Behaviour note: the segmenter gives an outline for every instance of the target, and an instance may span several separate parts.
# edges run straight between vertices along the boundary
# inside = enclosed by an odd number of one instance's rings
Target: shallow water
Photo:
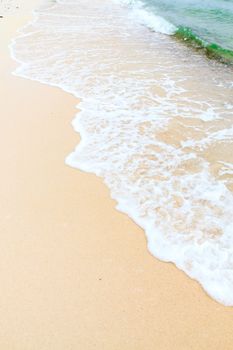
[[[233,5],[232,1],[226,0],[163,0],[117,0],[122,3],[126,3],[133,8],[135,17],[140,21],[155,31],[173,35],[180,40],[184,41],[197,49],[201,50],[209,57],[217,59],[226,63],[233,64]]]
[[[194,33],[207,42],[216,44],[226,49],[233,50],[233,2],[226,0],[178,0],[174,1],[170,0],[142,0],[148,10],[163,16],[177,27],[189,28]]]
[[[83,100],[77,107],[81,110],[73,121],[74,129],[81,134],[82,141],[67,158],[67,164],[102,177],[109,188],[119,210],[126,213],[145,230],[150,252],[161,260],[173,262],[190,276],[198,280],[213,298],[226,305],[233,305],[233,227],[232,223],[233,203],[233,122],[233,88],[232,69],[206,57],[168,36],[150,31],[138,21],[132,8],[112,0],[94,0],[89,3],[85,0],[62,0],[52,6],[38,10],[34,21],[24,28],[11,47],[13,56],[21,63],[14,74],[59,87]]]

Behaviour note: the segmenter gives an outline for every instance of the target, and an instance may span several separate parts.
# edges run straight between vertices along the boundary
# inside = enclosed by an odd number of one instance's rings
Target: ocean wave
[[[131,7],[132,9],[131,17],[138,22],[149,28],[149,29],[159,33],[170,35],[176,34],[175,33],[177,29],[174,25],[162,17],[155,14],[151,11],[145,8],[144,5],[141,1],[133,0],[114,0],[117,2]]]
[[[177,26],[170,22],[168,20],[156,13],[155,9],[150,9],[150,7],[145,7],[145,5],[142,1],[138,0],[114,0],[117,2],[129,6],[131,9],[131,18],[155,32],[168,35],[174,35],[178,39],[184,42],[193,48],[200,50],[209,58],[218,60],[225,63],[233,64],[233,51],[225,48],[214,42],[209,42],[205,39],[200,37],[192,28],[181,26]]]
[[[162,33],[163,34],[172,35],[176,33],[177,29],[174,25],[166,20],[162,17],[156,15],[150,12],[145,9],[134,9],[132,15],[134,18],[138,20],[138,22],[146,26],[150,29],[156,32]]]
[[[175,32],[175,37],[183,41],[187,44],[192,46],[193,48],[201,50],[205,53],[207,57],[212,59],[216,59],[224,63],[226,63],[233,64],[233,51],[226,49],[215,43],[210,43],[207,41],[203,39],[194,32],[193,32],[191,28],[184,27],[180,26]]]

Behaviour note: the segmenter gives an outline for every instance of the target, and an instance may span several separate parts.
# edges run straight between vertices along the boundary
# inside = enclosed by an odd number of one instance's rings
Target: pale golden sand
[[[156,350],[209,350],[233,350],[233,309],[222,306],[210,299],[196,282],[191,280],[172,265],[159,262],[148,253],[143,232],[127,216],[117,212],[106,188],[98,178],[77,171],[65,166],[64,159],[77,143],[77,136],[69,124],[75,112],[76,99],[57,89],[12,76],[15,64],[10,58],[7,46],[16,29],[28,21],[31,8],[35,7],[35,1],[24,0],[17,13],[3,19],[0,23],[1,40],[0,81],[1,107],[1,195],[0,309],[0,350],[7,350]]]

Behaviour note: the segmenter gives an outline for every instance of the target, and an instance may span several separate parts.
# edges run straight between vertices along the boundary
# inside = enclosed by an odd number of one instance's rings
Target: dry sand
[[[200,286],[172,265],[159,262],[148,253],[143,232],[128,217],[114,210],[115,203],[110,199],[109,192],[100,179],[65,166],[64,159],[77,143],[77,136],[72,129],[70,122],[75,112],[76,99],[58,89],[10,75],[16,64],[11,60],[7,46],[16,29],[29,20],[31,8],[35,7],[36,1],[22,0],[18,10],[0,20],[0,59],[1,133],[0,137],[1,167],[1,177],[0,286],[0,350],[9,350],[177,350],[233,350],[233,308],[227,308],[216,303],[205,294]]]

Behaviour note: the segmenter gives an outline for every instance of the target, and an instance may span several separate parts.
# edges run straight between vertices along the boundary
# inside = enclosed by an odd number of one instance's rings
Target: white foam
[[[66,163],[76,168],[102,176],[117,204],[117,209],[126,213],[146,231],[149,249],[153,255],[164,261],[171,261],[193,278],[197,279],[211,296],[225,305],[233,305],[233,234],[232,221],[233,197],[225,182],[214,175],[210,163],[201,150],[208,146],[208,150],[214,149],[220,140],[225,147],[230,147],[231,127],[226,128],[224,104],[228,106],[227,113],[232,113],[231,93],[228,88],[227,75],[220,71],[222,86],[217,86],[211,77],[219,73],[206,60],[179,46],[168,37],[155,35],[151,41],[151,33],[146,34],[139,24],[133,21],[128,9],[106,0],[93,0],[89,5],[85,0],[73,1],[63,0],[49,9],[40,10],[33,23],[23,29],[12,45],[12,53],[20,64],[14,74],[59,87],[83,99],[77,108],[81,109],[73,121],[74,129],[81,134],[81,142],[67,158]],[[205,76],[204,80],[200,82],[200,76]]]
[[[157,15],[153,13],[149,10],[145,8],[142,2],[138,0],[115,0],[116,2],[130,6],[134,9],[131,13],[131,17],[138,22],[144,25],[150,29],[156,32],[164,34],[171,35],[175,34],[177,27],[162,17]]]
[[[136,19],[142,24],[146,26],[152,30],[163,34],[172,35],[176,32],[177,28],[171,23],[166,20],[162,17],[154,14],[144,9],[135,9],[132,14],[132,16]]]

